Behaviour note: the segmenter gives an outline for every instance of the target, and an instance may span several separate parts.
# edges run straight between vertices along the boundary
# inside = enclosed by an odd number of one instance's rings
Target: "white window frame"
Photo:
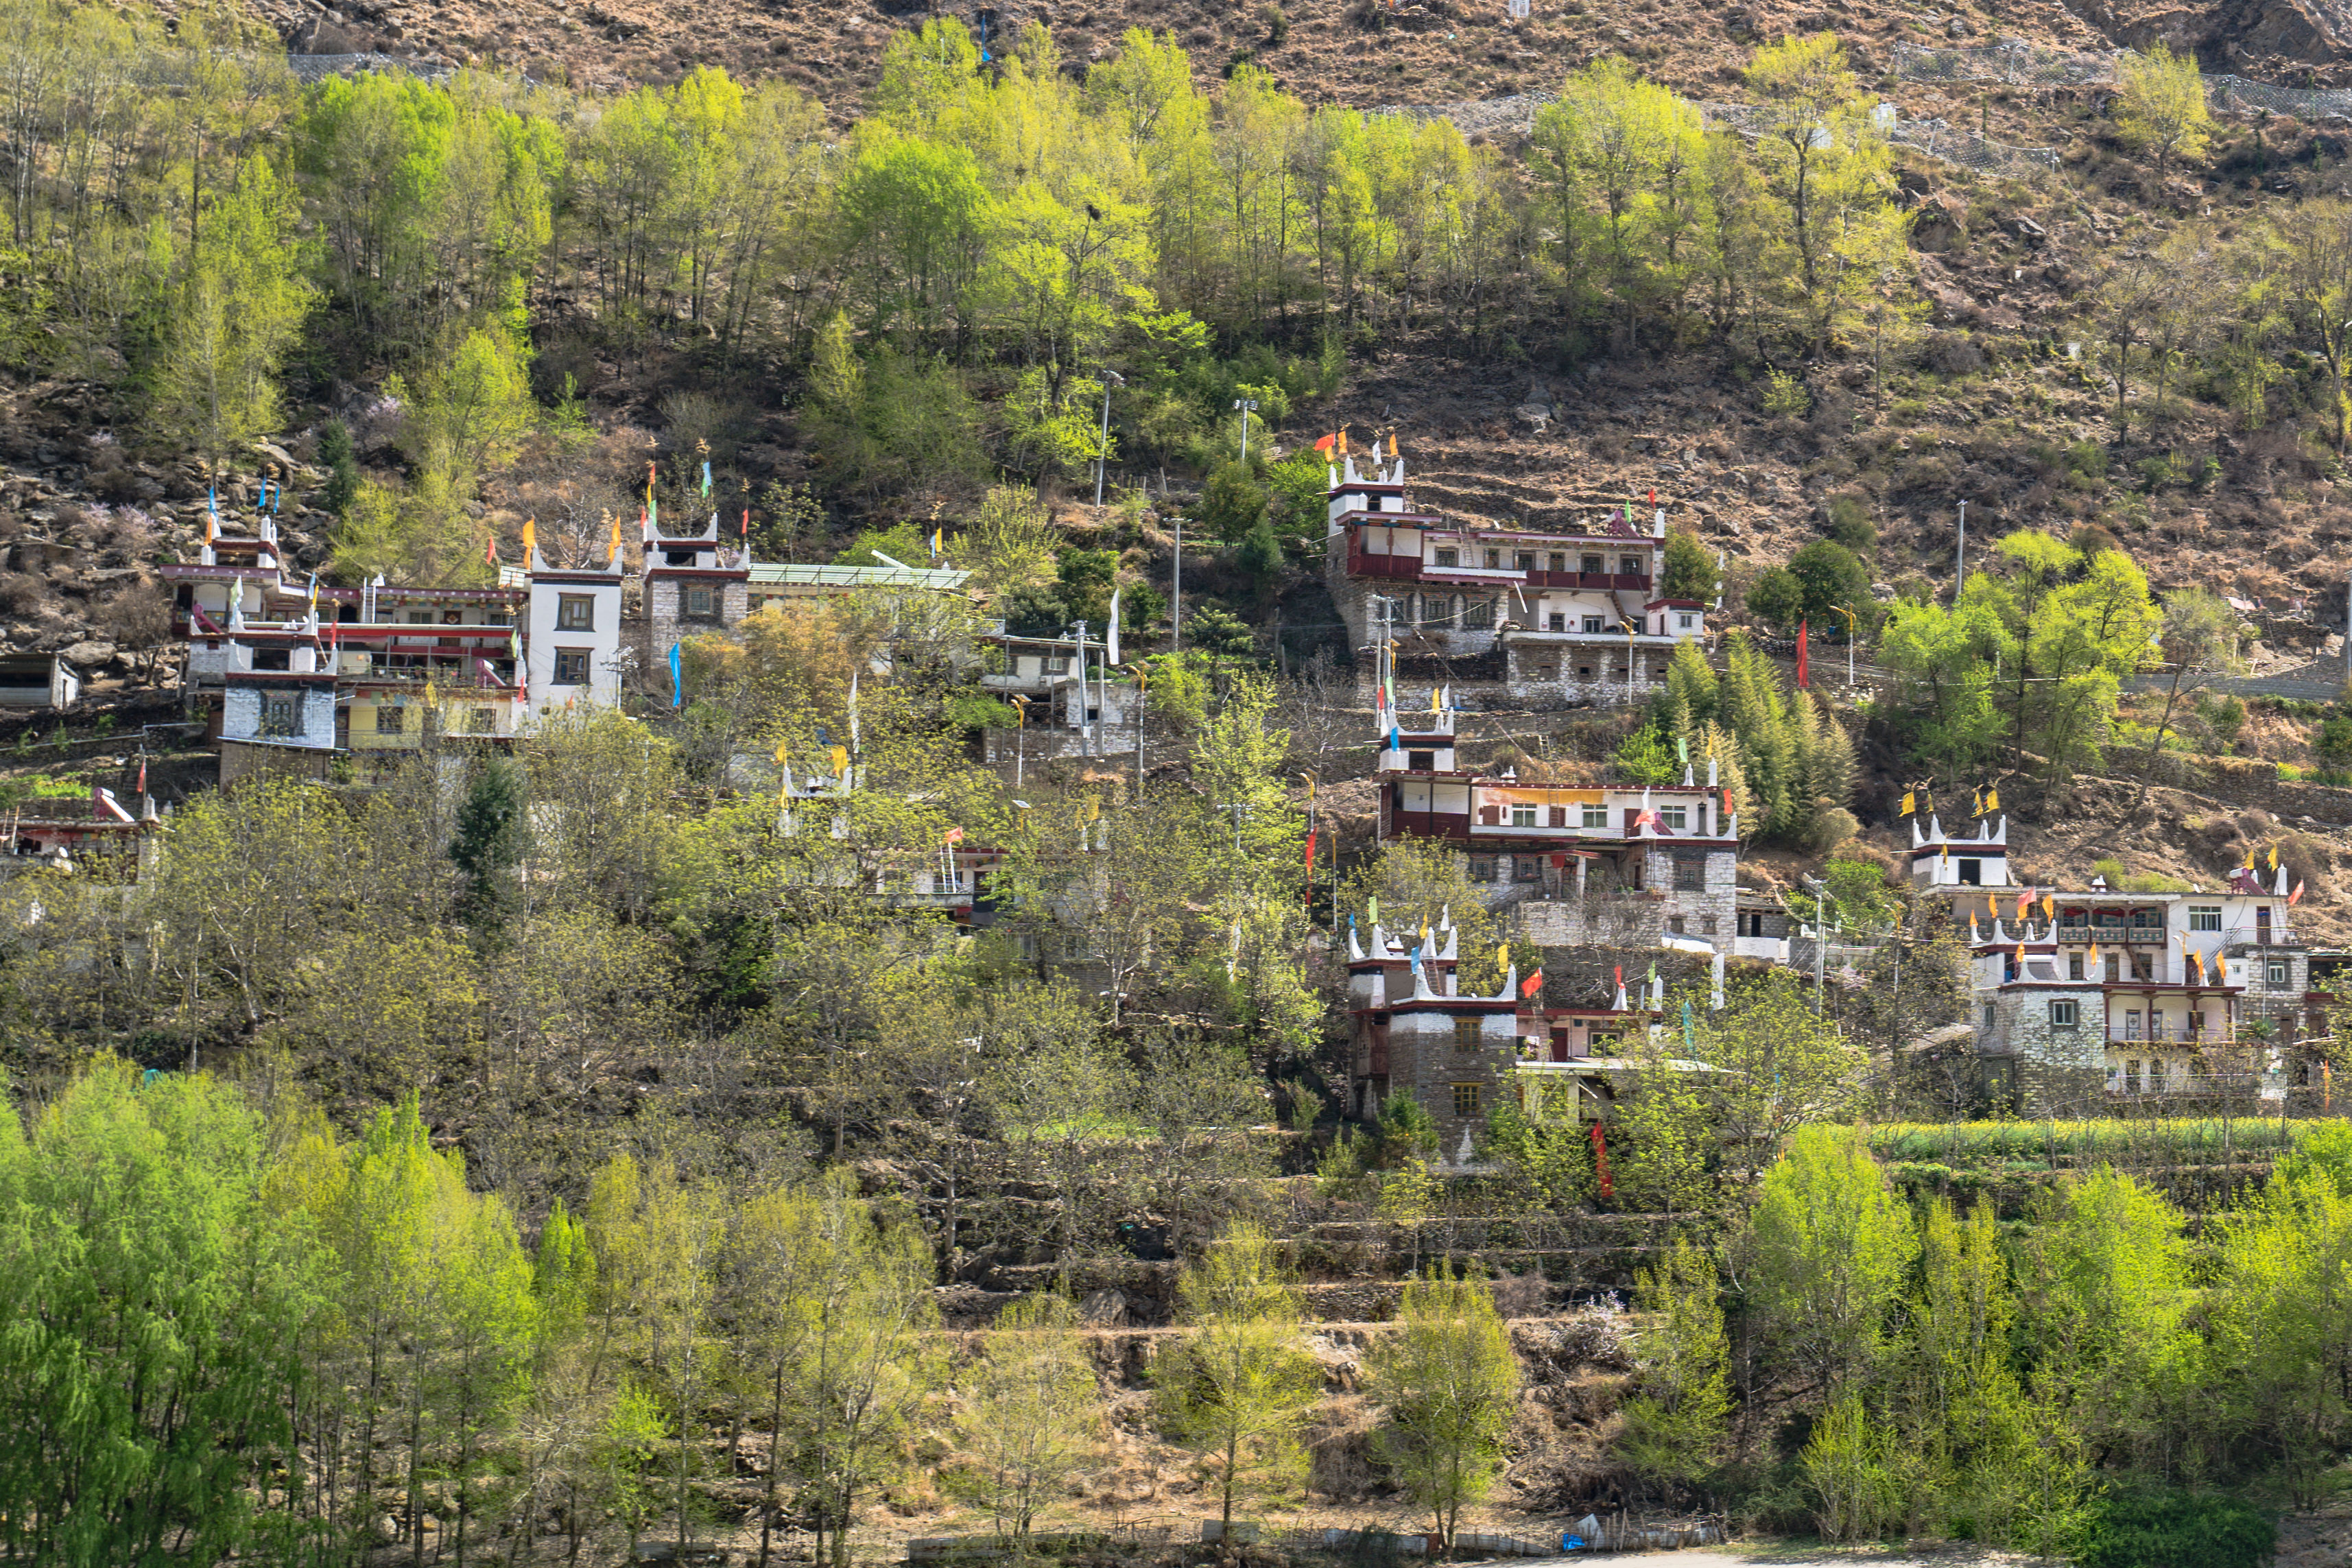
[[[1582,803],[1580,826],[1586,829],[1606,829],[1609,825],[1608,809],[1604,803]]]
[[[2187,908],[2188,928],[2191,932],[2207,931],[2217,932],[2222,930],[2221,905],[2191,905]]]
[[[2079,1003],[2073,998],[2053,998],[2047,1003],[2050,1027],[2072,1029],[2080,1027]]]

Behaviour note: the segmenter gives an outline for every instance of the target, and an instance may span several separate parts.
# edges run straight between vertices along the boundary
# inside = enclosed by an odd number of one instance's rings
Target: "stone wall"
[[[223,738],[236,740],[268,740],[281,745],[331,750],[335,743],[335,695],[332,688],[326,685],[277,688],[234,684],[224,692]],[[292,696],[298,703],[296,733],[281,736],[262,736],[265,693]]]
[[[644,651],[652,662],[660,664],[666,673],[667,652],[671,646],[696,636],[730,629],[739,624],[749,614],[749,584],[743,580],[731,580],[718,584],[718,621],[684,620],[681,614],[683,578],[655,576],[646,581],[644,625],[649,644]]]
[[[2047,1112],[2096,1100],[2104,1094],[2105,1080],[2104,993],[2096,983],[2016,987],[1976,997],[1979,1053],[2009,1061],[2014,1109],[2027,1114]],[[2049,1020],[2051,1002],[2074,1001],[2077,1021],[2074,1027],[2053,1026]],[[1990,1033],[1983,1029],[1982,1008],[1989,1004],[1994,1010]]]
[[[1670,652],[1643,647],[1634,656],[1634,678],[1629,693],[1625,671],[1626,651],[1621,639],[1596,638],[1591,641],[1507,642],[1504,689],[1514,698],[1562,704],[1585,703],[1606,707],[1642,701],[1662,686]]]
[[[1436,1120],[1443,1132],[1442,1153],[1451,1159],[1465,1129],[1475,1136],[1517,1054],[1516,1010],[1496,1011],[1480,1016],[1479,1045],[1475,1050],[1460,1050],[1455,1044],[1455,1017],[1467,1015],[1433,1009],[1394,1011],[1388,1036],[1389,1093],[1411,1093]],[[1469,1082],[1480,1087],[1480,1110],[1473,1116],[1455,1115],[1453,1086]]]

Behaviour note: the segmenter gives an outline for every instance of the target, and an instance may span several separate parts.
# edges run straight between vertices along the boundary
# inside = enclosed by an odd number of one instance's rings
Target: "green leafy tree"
[[[1168,1436],[1190,1450],[1218,1499],[1221,1521],[1230,1534],[1235,1501],[1271,1485],[1287,1485],[1302,1474],[1306,1458],[1297,1434],[1322,1385],[1319,1370],[1302,1344],[1301,1310],[1272,1240],[1261,1227],[1236,1221],[1179,1274],[1177,1313],[1184,1332],[1161,1350],[1152,1367],[1155,1405]]]
[[[1848,1128],[1816,1125],[1799,1129],[1759,1184],[1757,1205],[1748,1221],[1749,1289],[1776,1341],[1811,1389],[1834,1405],[1865,1384],[1877,1369],[1894,1307],[1918,1247],[1911,1218],[1861,1140]]]
[[[1809,988],[1800,977],[1784,969],[1727,986],[1725,1006],[1717,1011],[1694,995],[1689,1053],[1716,1070],[1699,1075],[1692,1089],[1708,1123],[1719,1130],[1729,1163],[1753,1182],[1801,1129],[1848,1121],[1861,1100],[1867,1064],[1862,1051],[1831,1021],[1814,1011]]]
[[[1715,559],[1694,533],[1684,528],[1670,529],[1666,541],[1664,568],[1660,588],[1662,597],[1711,603],[1715,597],[1720,574]]]
[[[1647,1321],[1637,1338],[1641,1392],[1626,1403],[1619,1448],[1632,1467],[1647,1480],[1674,1491],[1701,1485],[1719,1463],[1729,1416],[1728,1351],[1716,1266],[1712,1256],[1683,1236],[1663,1255],[1656,1268],[1637,1268],[1635,1305]]]
[[[1799,549],[1785,568],[1772,568],[1760,574],[1748,591],[1747,603],[1750,613],[1786,633],[1793,634],[1801,623],[1811,623],[1813,637],[1824,639],[1847,625],[1843,610],[1855,608],[1867,616],[1871,604],[1869,570],[1848,548],[1832,540],[1818,540]]]
[[[969,1468],[969,1485],[989,1510],[1000,1536],[1025,1544],[1034,1525],[1093,1465],[1100,1449],[1101,1394],[1077,1330],[1076,1312],[1066,1298],[1032,1295],[1007,1304],[985,1337],[981,1354],[967,1371],[956,1426]]]
[[[1876,658],[1894,677],[1883,709],[1908,752],[1948,778],[1966,779],[1979,770],[1999,742],[2001,722],[1995,692],[1994,658],[2015,661],[2017,646],[1994,610],[1979,601],[1953,608],[1906,600],[1895,605],[1881,635]]]
[[[509,874],[527,848],[525,782],[521,767],[503,757],[490,757],[478,768],[459,809],[448,855],[467,881],[466,901],[477,921],[493,925],[518,900]]]
[[[278,370],[316,297],[302,273],[307,253],[298,234],[294,197],[264,158],[246,163],[233,187],[215,198],[170,302],[165,349],[154,384],[154,414],[159,423],[215,463],[276,427],[279,412]]]
[[[2160,41],[2146,51],[2126,51],[2118,60],[2119,90],[2115,111],[2118,127],[2127,143],[2155,155],[2159,172],[2168,171],[2175,160],[2201,157],[2210,141],[2211,121],[2204,84],[2194,55],[2177,55]]]
[[[1409,1497],[1429,1510],[1440,1544],[1451,1551],[1463,1506],[1486,1495],[1498,1477],[1519,1384],[1517,1363],[1490,1289],[1483,1280],[1440,1265],[1403,1288],[1394,1333],[1377,1342],[1368,1360],[1369,1387],[1387,1416],[1375,1442]]]
[[[308,1535],[315,1500],[283,1478],[301,1474],[293,1414],[312,1405],[303,1348],[328,1311],[334,1273],[307,1225],[278,1223],[265,1203],[263,1128],[233,1091],[208,1078],[167,1076],[147,1085],[129,1064],[101,1057],[78,1074],[37,1117],[28,1139],[15,1111],[0,1116],[0,1302],[20,1331],[0,1339],[0,1537],[14,1555],[77,1567],[162,1561],[176,1547],[213,1559]]]
[[[1862,96],[1842,43],[1826,31],[1759,47],[1745,74],[1767,117],[1756,147],[1766,199],[1758,209],[1779,263],[1767,277],[1792,328],[1818,349],[1861,329],[1866,305],[1906,286],[1905,220],[1895,205],[1888,143],[1872,116],[1873,102]]]

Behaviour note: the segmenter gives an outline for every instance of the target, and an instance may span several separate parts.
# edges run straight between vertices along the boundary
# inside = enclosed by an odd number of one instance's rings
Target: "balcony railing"
[[[1351,575],[1419,581],[1429,578],[1449,585],[1473,585],[1485,581],[1499,585],[1517,583],[1533,588],[1649,592],[1653,580],[1647,573],[1558,571],[1538,568],[1490,568],[1469,566],[1442,566],[1415,554],[1383,554],[1350,550],[1348,569]]]

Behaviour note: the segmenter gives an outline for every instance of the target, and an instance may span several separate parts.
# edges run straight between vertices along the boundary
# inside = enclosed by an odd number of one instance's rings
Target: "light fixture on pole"
[[[1124,384],[1123,377],[1116,372],[1106,369],[1102,374],[1105,384],[1097,462],[1097,476],[1095,503],[1097,508],[1103,506],[1107,462],[1108,421],[1111,386]]]
[[[1258,409],[1259,405],[1256,399],[1241,398],[1234,401],[1234,407],[1242,413],[1240,453],[1241,461],[1246,466],[1250,415]]]
[[[1958,504],[1958,516],[1956,557],[1956,585],[1953,604],[1956,611],[1958,607],[1965,584],[1965,555],[1967,500],[1960,500]]]

